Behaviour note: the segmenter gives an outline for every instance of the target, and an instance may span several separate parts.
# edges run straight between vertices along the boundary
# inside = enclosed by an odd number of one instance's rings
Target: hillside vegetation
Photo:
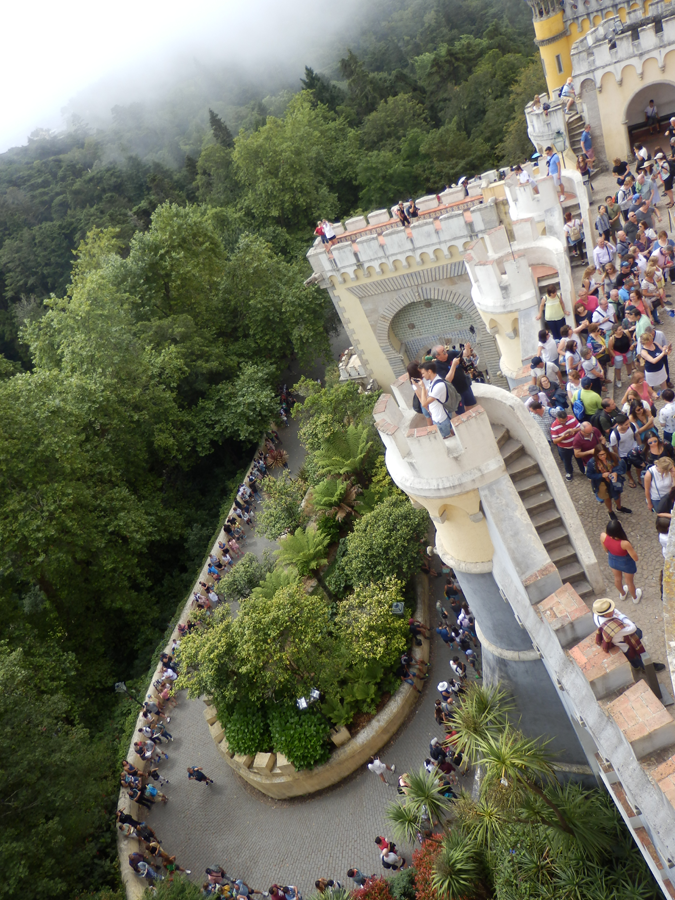
[[[0,644],[0,794],[3,801],[0,854],[5,863],[0,897],[65,898],[119,890],[111,814],[117,797],[117,769],[137,707],[112,691],[120,679],[143,692],[156,650],[199,567],[249,454],[276,410],[275,389],[291,356],[303,365],[326,355],[334,314],[326,293],[303,283],[309,271],[304,258],[317,218],[342,216],[440,188],[447,182],[529,154],[521,107],[543,83],[523,0],[379,0],[379,25],[363,34],[322,73],[298,70],[295,93],[286,86],[208,83],[197,92],[188,84],[151,108],[134,102],[114,108],[111,126],[95,129],[76,117],[61,134],[35,133],[26,145],[0,156],[0,608],[3,623]]]

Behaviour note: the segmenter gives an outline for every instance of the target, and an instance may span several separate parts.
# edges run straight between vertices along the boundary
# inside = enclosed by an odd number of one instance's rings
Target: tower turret
[[[532,11],[535,34],[535,43],[539,49],[550,94],[559,89],[572,74],[571,53],[571,38],[565,23],[563,5],[557,0],[525,0]]]

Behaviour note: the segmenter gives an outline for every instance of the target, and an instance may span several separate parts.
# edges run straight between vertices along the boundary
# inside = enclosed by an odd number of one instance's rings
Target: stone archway
[[[644,123],[644,109],[652,98],[653,99],[661,116],[666,115],[670,116],[675,115],[675,83],[663,80],[665,81],[652,82],[646,86],[639,89],[631,98],[626,105],[624,120],[628,127]]]
[[[488,331],[471,298],[449,288],[421,285],[416,290],[403,292],[386,306],[379,318],[376,330],[376,336],[378,343],[396,369],[396,375],[403,374],[406,365],[435,343],[446,343],[458,345],[470,341],[479,353],[481,370],[488,372],[492,383],[499,386],[507,387],[507,382],[499,373],[499,352],[494,338]]]

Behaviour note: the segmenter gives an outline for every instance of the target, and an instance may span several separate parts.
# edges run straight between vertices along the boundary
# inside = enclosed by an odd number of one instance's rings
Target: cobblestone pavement
[[[663,631],[662,604],[660,593],[660,576],[664,561],[654,522],[654,516],[646,506],[644,490],[641,486],[631,490],[627,482],[621,502],[632,510],[632,514],[620,516],[623,527],[638,552],[638,572],[635,579],[636,586],[643,588],[643,598],[637,607],[629,600],[618,607],[642,628],[644,644],[654,660],[665,662],[665,640]],[[608,519],[606,507],[594,498],[589,480],[581,476],[575,466],[575,477],[568,487],[604,576],[607,596],[616,601],[619,599],[607,561],[607,554],[600,543],[599,534],[605,530]],[[594,221],[593,209],[603,202],[608,194],[614,194],[618,188],[612,174],[603,173],[592,180],[595,188],[591,210],[591,221]],[[661,323],[659,327],[675,345],[675,320],[665,313],[660,315]],[[618,405],[628,385],[624,369],[621,388],[613,386],[613,397]],[[659,210],[663,218],[662,226],[673,236],[668,219],[668,212],[661,201]],[[673,693],[667,671],[659,674],[659,680]],[[579,288],[583,272],[583,268],[574,270],[575,284]],[[675,307],[675,288],[669,287],[667,292]],[[658,411],[664,405],[660,398],[656,404]],[[555,458],[562,473],[563,469],[556,453]],[[675,366],[674,354],[670,365]]]

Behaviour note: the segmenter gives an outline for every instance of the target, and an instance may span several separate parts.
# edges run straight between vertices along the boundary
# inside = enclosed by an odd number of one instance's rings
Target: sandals
[[[633,489],[637,487],[636,483],[632,482],[629,481],[628,484],[629,488],[633,488]]]

